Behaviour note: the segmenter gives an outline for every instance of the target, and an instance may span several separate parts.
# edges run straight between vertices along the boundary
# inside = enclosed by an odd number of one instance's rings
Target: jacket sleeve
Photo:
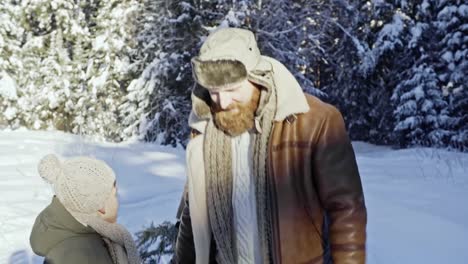
[[[342,116],[336,108],[330,107],[329,112],[322,124],[314,153],[314,158],[313,163],[315,176],[315,180],[322,205],[326,212],[329,222],[328,238],[330,245],[332,259],[335,264],[347,263],[352,264],[365,263],[366,228],[367,216],[362,186],[353,148],[346,132],[344,122]]]
[[[178,214],[180,214],[177,237],[176,242],[176,246],[174,256],[172,263],[195,263],[195,252],[193,236],[191,222],[189,205],[188,200],[188,193],[185,187],[183,198],[183,207]]]

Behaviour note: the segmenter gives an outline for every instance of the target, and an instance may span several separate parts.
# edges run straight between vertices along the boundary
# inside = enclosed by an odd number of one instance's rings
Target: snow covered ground
[[[397,151],[360,142],[354,143],[364,187],[368,212],[368,264],[390,264],[441,263],[468,264],[468,154],[421,148]],[[52,195],[51,189],[37,174],[36,167],[38,160],[47,153],[55,153],[65,157],[80,155],[91,155],[108,161],[117,173],[121,205],[119,221],[135,232],[152,222],[157,224],[165,220],[175,221],[175,213],[183,187],[185,174],[184,167],[185,154],[183,150],[136,142],[128,142],[117,144],[95,142],[59,132],[0,131],[0,263],[40,263],[41,259],[32,255],[28,240],[30,231],[36,215],[49,203]]]

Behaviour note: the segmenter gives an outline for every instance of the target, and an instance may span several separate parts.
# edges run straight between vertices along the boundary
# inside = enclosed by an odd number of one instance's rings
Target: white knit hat
[[[42,158],[39,164],[38,169],[40,176],[53,185],[56,196],[68,211],[87,214],[95,214],[99,209],[103,208],[106,201],[111,195],[115,180],[115,175],[112,169],[103,161],[87,157],[77,157],[69,159],[61,163],[55,155],[50,154]]]
[[[55,194],[66,209],[77,221],[86,226],[90,226],[97,232],[107,239],[104,241],[112,241],[111,245],[114,249],[109,251],[115,263],[131,263],[129,264],[141,263],[136,246],[130,233],[122,226],[116,223],[109,223],[100,218],[97,214],[98,210],[104,207],[106,200],[111,196],[115,180],[115,174],[111,168],[103,161],[88,157],[76,157],[60,162],[58,158],[53,154],[49,154],[42,158],[38,165],[38,169],[40,176],[53,185]],[[123,260],[121,254],[114,254],[120,247],[125,248],[127,257]]]

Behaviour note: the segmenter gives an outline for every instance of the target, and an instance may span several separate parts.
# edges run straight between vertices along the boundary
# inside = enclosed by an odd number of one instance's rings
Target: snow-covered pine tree
[[[17,84],[14,77],[16,73],[21,69],[22,65],[19,58],[20,54],[20,49],[24,35],[24,30],[21,25],[20,20],[21,10],[20,6],[8,1],[2,1],[0,4],[0,114],[0,128],[10,125],[14,126],[18,126],[20,122],[16,118],[18,112],[17,99]]]
[[[435,74],[439,74],[437,67],[433,67],[437,60],[435,54],[438,47],[437,35],[433,23],[436,11],[434,2],[423,0],[419,1],[392,1],[388,2],[380,1],[364,2],[359,5],[358,24],[349,28],[355,29],[354,34],[364,49],[371,47],[372,52],[367,61],[360,56],[354,56],[349,47],[346,52],[337,58],[344,58],[344,65],[350,65],[342,69],[341,78],[336,78],[339,85],[330,91],[337,98],[342,97],[341,104],[345,118],[349,126],[349,132],[352,138],[378,143],[395,143],[396,138],[400,139],[402,131],[392,134],[394,119],[399,117],[394,116],[390,100],[390,96],[396,92],[395,88],[403,83],[416,85],[413,79],[416,72],[421,72],[420,65],[430,65]],[[449,117],[447,109],[436,109],[439,114],[437,123],[438,129],[434,130],[425,140],[424,145],[443,146],[447,141],[449,124],[454,119]],[[349,63],[349,59],[358,58],[360,60]],[[346,46],[341,44],[340,49]]]
[[[365,116],[368,110],[369,136],[369,141],[373,143],[382,144],[392,144],[394,139],[392,133],[394,129],[394,119],[392,103],[390,99],[395,88],[399,84],[401,80],[407,78],[405,74],[412,66],[414,62],[413,55],[413,51],[407,47],[411,37],[411,29],[415,22],[415,15],[414,10],[416,3],[415,1],[410,2],[404,1],[384,2],[374,2],[372,18],[367,25],[373,32],[367,37],[373,40],[369,44],[372,51],[372,56],[375,67],[368,74],[361,84],[362,87],[367,87],[368,91],[365,104],[368,106],[360,109]]]
[[[76,40],[82,41],[86,40],[87,33],[82,20],[84,16],[80,11],[80,7],[70,0],[40,1],[25,1],[21,2],[22,18],[22,25],[27,32],[21,50],[22,69],[14,74],[17,79],[19,96],[18,105],[20,109],[16,118],[20,121],[21,125],[29,128],[38,129],[57,128],[68,131],[72,130],[69,126],[71,113],[71,96],[73,92],[73,74],[76,70],[71,59],[73,44]]]
[[[463,24],[459,18],[460,14],[458,6],[453,5],[463,6],[460,2],[423,0],[417,4],[413,10],[417,10],[414,16],[415,22],[410,26],[411,37],[407,47],[414,62],[412,68],[404,72],[399,88],[413,84],[413,89],[417,89],[418,83],[413,81],[420,76],[429,73],[427,78],[422,78],[421,82],[426,82],[430,79],[430,86],[434,85],[433,96],[427,99],[434,105],[433,113],[437,113],[436,118],[432,117],[432,127],[426,125],[423,131],[425,139],[423,140],[415,132],[406,136],[406,141],[401,141],[404,126],[398,113],[403,99],[395,108],[396,117],[395,138],[399,139],[399,146],[412,145],[416,144],[429,146],[444,147],[450,145],[461,150],[466,149],[466,123],[462,119],[467,119],[466,115],[467,103],[463,94],[466,86],[466,74],[460,74],[467,71],[466,61],[462,55],[466,50],[466,43],[463,48],[459,32]],[[392,99],[401,91],[395,89]],[[432,80],[434,73],[437,78]],[[439,98],[440,93],[445,96]]]
[[[424,63],[411,69],[411,78],[400,83],[396,88],[392,96],[392,100],[396,107],[394,113],[396,122],[395,129],[396,138],[400,146],[404,147],[416,145],[431,146],[444,146],[439,142],[442,142],[448,133],[441,127],[441,122],[440,117],[445,115],[446,103],[442,96],[442,92],[439,87],[437,75],[431,66]]]
[[[201,26],[191,27],[189,23],[183,28],[176,30],[155,29],[154,32],[162,31],[166,32],[161,41],[155,41],[151,43],[164,43],[177,33],[177,37],[162,47],[170,47],[184,40],[183,50],[190,50],[187,58],[195,55],[202,40],[209,32],[217,27],[231,26],[248,28],[257,33],[259,45],[263,53],[278,59],[286,65],[296,76],[306,91],[324,98],[327,96],[317,88],[336,88],[336,76],[341,77],[342,83],[349,83],[350,79],[344,78],[346,65],[356,65],[355,61],[350,61],[345,64],[342,58],[346,58],[346,51],[350,47],[355,51],[361,61],[366,61],[366,65],[372,64],[370,48],[362,46],[354,36],[350,36],[350,31],[347,27],[352,27],[356,10],[344,1],[335,2],[323,1],[314,2],[298,0],[294,1],[272,1],[264,2],[258,9],[258,1],[219,1],[208,1],[182,2],[181,6],[195,14],[188,16],[197,17],[197,21]],[[135,98],[137,93],[141,95],[147,93],[143,89],[135,87],[144,87],[152,77],[156,92],[151,96],[151,114],[146,117],[147,123],[143,122],[149,133],[147,138],[151,140],[157,138],[165,144],[174,144],[173,133],[166,130],[167,118],[161,119],[161,107],[165,104],[170,93],[162,92],[169,85],[160,83],[162,78],[165,83],[175,82],[173,78],[153,77],[162,70],[154,70],[162,64],[158,57],[150,70],[146,69],[144,75],[132,89],[139,91],[131,94]],[[175,109],[186,112],[178,120],[186,120],[189,109],[190,101],[186,100]],[[193,83],[189,66],[179,76],[188,76],[188,82]],[[172,88],[173,101],[185,97]],[[350,46],[344,48],[340,47],[341,41],[349,37]],[[167,13],[179,19],[185,17],[179,12]],[[180,116],[171,113],[176,113],[167,107],[165,116]],[[184,39],[186,35],[196,38],[197,42]],[[187,130],[184,130],[182,141],[186,140]],[[169,49],[165,48],[161,55],[165,55]],[[341,28],[337,21],[346,26]],[[182,33],[190,30],[190,34]],[[138,120],[136,116],[131,120]],[[126,105],[131,104],[129,99]],[[177,6],[174,2],[171,6]],[[159,92],[162,96],[157,97]]]
[[[448,109],[450,117],[445,119],[445,127],[453,132],[449,144],[454,148],[465,151],[468,151],[468,47],[468,5],[466,1],[456,0],[454,1],[438,1],[434,8],[436,12],[434,24],[439,41],[436,46],[435,55],[436,59],[435,66],[443,91],[449,102],[449,107]]]
[[[175,249],[175,245],[177,234],[177,229],[174,224],[166,221],[156,227],[152,222],[149,227],[143,229],[143,230],[136,233],[136,240],[140,255],[144,263],[153,264],[160,263],[162,256],[172,256]]]
[[[140,16],[138,23],[141,29],[138,33],[136,53],[132,56],[130,69],[133,76],[140,76],[132,81],[128,87],[124,102],[120,107],[122,120],[126,127],[125,134],[130,135],[140,134],[140,138],[150,141],[156,141],[163,144],[178,145],[186,145],[188,138],[189,130],[186,122],[191,108],[190,93],[194,83],[191,73],[190,59],[197,54],[202,41],[210,31],[218,26],[241,26],[245,16],[243,12],[234,11],[230,9],[246,9],[243,1],[233,3],[226,1],[159,1],[144,1],[144,15]]]
[[[97,134],[104,138],[119,141],[125,138],[118,107],[122,104],[128,86],[133,76],[129,72],[130,57],[133,53],[136,46],[135,39],[137,26],[136,19],[140,13],[140,6],[137,0],[124,1],[110,0],[101,2],[96,6],[88,7],[89,18],[92,25],[89,30],[92,36],[90,49],[81,56],[87,59],[87,68],[84,76],[85,82],[84,86],[86,96],[78,99],[75,106],[77,110],[77,116],[73,121],[74,128],[73,133]],[[96,13],[91,13],[94,8]]]
[[[360,85],[360,79],[356,69],[356,65],[364,65],[362,62],[366,61],[369,53],[369,48],[363,45],[363,42],[359,40],[356,32],[358,13],[359,7],[354,5],[348,1],[338,1],[331,5],[325,5],[311,14],[318,13],[322,15],[313,17],[313,22],[321,36],[317,42],[320,43],[324,52],[317,57],[315,68],[317,69],[314,73],[318,77],[320,87],[330,96],[330,102],[339,107],[342,112],[350,134],[353,138],[357,138],[363,134],[363,131],[368,131],[368,129],[362,129],[368,125],[363,119],[362,115],[359,111],[358,105],[366,105],[359,102],[366,99],[365,93],[366,89]],[[329,1],[322,1],[326,3]]]
[[[166,6],[167,1],[156,1],[148,0],[141,3],[143,12],[141,16],[138,17],[136,22],[141,29],[136,33],[136,46],[135,51],[130,58],[129,73],[134,77],[126,89],[127,93],[124,98],[122,103],[119,107],[120,113],[120,117],[125,128],[124,132],[126,136],[133,136],[138,135],[140,139],[146,137],[148,121],[150,121],[148,115],[152,112],[151,104],[152,100],[151,97],[153,93],[160,85],[159,75],[155,73],[159,62],[160,44],[160,39],[164,37],[162,25],[165,19],[167,7]]]
[[[324,39],[323,30],[316,25],[321,21],[318,9],[324,6],[323,1],[310,1],[296,0],[294,1],[282,0],[277,1],[265,1],[262,6],[251,15],[249,26],[256,34],[258,38],[259,47],[263,54],[275,58],[284,64],[295,76],[300,83],[304,91],[322,98],[326,98],[326,94],[318,89],[316,86],[318,76],[314,73],[316,62],[326,55],[324,53],[325,45],[320,42]],[[258,4],[258,1],[252,1],[252,4]]]
[[[135,108],[136,112],[123,120],[130,126],[128,133],[133,133],[138,129],[146,141],[155,141],[167,145],[185,145],[188,139],[189,131],[187,124],[187,120],[190,109],[190,93],[194,83],[191,74],[190,60],[197,52],[200,42],[202,28],[201,18],[195,6],[193,1],[146,1],[144,27],[138,36],[139,53],[135,55],[132,62],[133,72],[141,71],[141,76],[136,80],[132,82],[128,89],[129,93],[123,106],[124,113],[129,113]]]
[[[430,46],[433,42],[433,35],[427,33],[431,31],[431,27],[430,23],[432,14],[426,5],[416,5],[416,8],[410,10],[416,10],[416,14],[405,14],[408,19],[413,19],[417,14],[418,20],[408,24],[409,33],[404,36],[409,38],[399,43],[407,52],[406,56],[413,60],[411,64],[405,65],[408,69],[401,69],[404,71],[397,78],[397,84],[393,91],[391,99],[393,103],[394,129],[392,134],[394,141],[398,146],[403,147],[414,145],[429,145],[427,141],[427,134],[433,131],[438,124],[436,122],[439,112],[435,111],[433,102],[431,97],[427,98],[428,90],[436,91],[438,86],[437,76],[432,67],[431,58],[427,56]],[[406,1],[403,1],[399,7],[400,8],[406,6]],[[401,15],[399,11],[400,21],[403,21]],[[399,28],[403,30],[404,24]],[[429,119],[425,116],[429,115]]]
[[[117,141],[126,137],[122,132],[124,128],[119,119],[118,107],[132,76],[128,74],[129,57],[133,51],[134,29],[137,25],[132,20],[138,12],[139,5],[137,0],[124,2],[116,1],[27,0],[20,2],[11,1],[9,5],[2,3],[2,7],[9,6],[3,16],[20,13],[9,23],[2,19],[2,29],[6,30],[18,21],[21,30],[15,32],[20,43],[16,53],[9,56],[8,69],[2,61],[2,67],[10,72],[18,88],[14,111],[9,111],[8,126],[13,127],[22,126],[35,129],[47,129],[51,128],[85,134],[91,134],[103,138]],[[8,55],[13,51],[10,33],[1,38],[9,41]]]
[[[23,38],[24,30],[21,25],[20,21],[21,13],[21,9],[19,5],[13,4],[8,1],[2,1],[0,4],[0,72],[6,72],[10,74],[14,73],[20,66],[18,55]]]
[[[365,2],[359,1],[337,1],[333,6],[325,5],[326,9],[320,12],[324,13],[322,21],[318,24],[322,27],[324,37],[322,41],[324,47],[327,51],[320,66],[320,83],[323,88],[330,96],[331,102],[339,107],[343,114],[351,138],[355,140],[362,140],[381,143],[385,143],[385,138],[379,136],[386,134],[380,132],[386,129],[385,122],[380,121],[385,117],[385,110],[389,96],[383,81],[378,74],[380,68],[389,62],[379,61],[373,50],[377,39],[385,24],[392,20],[392,5],[382,5],[369,1]]]
[[[332,70],[340,75],[342,70],[338,68],[331,45],[340,45],[336,42],[349,32],[336,26],[336,21],[329,16],[339,17],[344,25],[350,24],[344,19],[351,17],[346,11],[350,6],[340,3],[331,6],[328,1],[313,2],[299,0],[290,2],[286,1],[266,1],[258,9],[258,1],[221,1],[185,1],[173,2],[169,5],[165,2],[152,2],[154,6],[163,6],[159,10],[170,10],[164,14],[152,11],[154,25],[163,25],[148,31],[152,39],[148,47],[154,47],[147,57],[139,56],[145,60],[137,59],[133,65],[148,65],[141,77],[130,86],[131,91],[125,105],[129,109],[137,109],[137,98],[147,98],[151,92],[151,99],[142,103],[149,111],[129,111],[135,114],[127,116],[126,122],[132,123],[135,130],[141,120],[141,127],[147,128],[147,139],[173,145],[180,141],[183,145],[188,135],[186,124],[190,105],[189,94],[193,82],[188,62],[191,57],[195,56],[202,41],[208,33],[218,27],[230,26],[247,28],[257,33],[259,45],[263,53],[278,59],[286,65],[296,76],[306,91],[321,97],[327,96],[315,86],[329,87],[336,79],[325,76]],[[187,18],[196,18],[191,22],[185,23],[184,27],[172,26],[163,26],[167,22],[177,23]],[[179,60],[181,50],[185,50],[183,60]],[[358,49],[358,43],[353,39],[353,48]],[[320,75],[319,67],[322,67],[324,75]],[[186,65],[179,69],[174,65]],[[179,107],[173,107],[175,101]],[[144,17],[152,17],[150,13]],[[168,64],[168,59],[174,60]],[[166,21],[160,17],[167,17]],[[155,26],[148,25],[148,29]],[[146,118],[139,119],[142,115]],[[185,84],[190,83],[190,87]]]
[[[450,124],[453,132],[450,140],[449,145],[454,148],[468,153],[468,93],[467,88],[465,83],[463,89],[453,90],[450,95],[450,105],[449,109],[450,113]]]

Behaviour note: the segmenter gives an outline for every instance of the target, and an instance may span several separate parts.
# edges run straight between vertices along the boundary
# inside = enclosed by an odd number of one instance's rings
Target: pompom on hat
[[[56,156],[52,154],[50,154],[41,159],[41,160],[38,166],[38,170],[41,177],[49,183],[52,184],[56,182],[58,177],[59,177],[62,173],[60,162]]]

